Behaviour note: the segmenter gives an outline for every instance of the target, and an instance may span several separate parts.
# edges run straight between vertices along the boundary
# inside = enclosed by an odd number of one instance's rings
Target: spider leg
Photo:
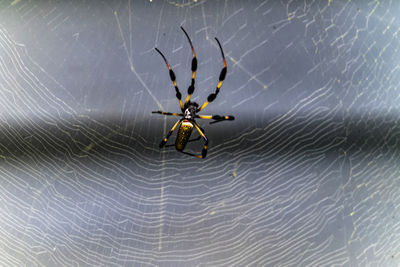
[[[159,111],[152,111],[152,113],[155,113],[163,115],[176,116],[183,116],[183,114],[181,113],[174,113]]]
[[[183,111],[183,106],[182,99],[181,101],[182,96],[180,92],[176,82],[176,78],[175,74],[169,64],[166,58],[165,57],[158,48],[155,48],[156,51],[161,55],[165,62],[169,70],[169,73],[171,81],[172,81],[176,91],[176,97],[178,98],[181,110]]]
[[[164,147],[168,140],[168,139],[176,128],[183,120],[184,119],[181,119],[177,121],[171,129],[165,138],[160,142],[159,146],[160,148]]]
[[[190,44],[192,51],[193,57],[191,67],[192,73],[192,77],[191,84],[188,88],[188,94],[184,103],[185,105],[189,102],[190,98],[194,91],[195,87],[194,88],[195,82],[195,75],[197,68],[197,60],[193,46],[191,40],[186,32],[182,26],[181,28],[182,30],[186,36]]]
[[[200,111],[207,106],[210,102],[214,101],[218,94],[222,84],[226,76],[227,70],[226,61],[222,47],[218,39],[216,38],[215,38],[219,46],[222,56],[224,64],[224,66],[221,71],[220,74],[219,78],[219,82],[218,84],[215,92],[210,94],[207,99],[203,104],[197,111],[198,112]]]
[[[202,151],[202,154],[200,155],[192,155],[198,158],[205,158],[207,153],[208,138],[205,135],[203,131],[199,125],[195,122],[194,123],[195,127],[199,133],[203,138],[205,142],[204,143]]]
[[[202,158],[201,155],[196,155],[192,153],[184,151],[178,151],[184,154],[199,158]]]
[[[192,153],[180,150],[178,151],[185,154],[188,155],[199,158],[205,158],[207,153],[207,148],[208,140],[204,133],[203,132],[197,124],[198,123],[195,123],[195,127],[199,132],[201,136],[205,141],[203,148],[202,153],[201,155],[197,155]]]
[[[213,115],[196,115],[196,118],[205,119],[211,119],[215,121],[211,122],[210,123],[210,124],[223,121],[226,120],[234,120],[235,118],[235,117],[231,115],[227,116]]]

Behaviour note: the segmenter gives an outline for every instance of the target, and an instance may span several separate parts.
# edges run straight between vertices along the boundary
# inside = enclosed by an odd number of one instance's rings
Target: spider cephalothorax
[[[192,79],[191,84],[188,88],[188,94],[184,103],[182,103],[182,96],[176,82],[176,76],[165,57],[161,52],[161,51],[156,48],[155,49],[163,58],[169,70],[170,78],[175,88],[176,96],[179,100],[180,108],[182,113],[174,113],[159,111],[154,111],[151,113],[158,113],[164,115],[179,116],[183,117],[176,122],[167,135],[160,143],[160,148],[164,147],[174,130],[179,126],[179,128],[175,144],[176,149],[181,152],[186,154],[200,158],[205,158],[207,153],[208,138],[205,136],[204,131],[195,120],[195,118],[206,119],[210,119],[215,120],[211,123],[227,120],[234,120],[234,116],[206,115],[198,115],[196,114],[206,107],[210,102],[214,101],[218,94],[227,72],[226,62],[222,47],[217,38],[215,38],[217,42],[221,52],[224,64],[224,66],[220,73],[218,85],[215,92],[210,94],[201,107],[195,102],[191,102],[190,98],[195,89],[195,75],[197,68],[197,60],[191,40],[185,30],[181,27],[189,42],[192,50],[193,56],[191,69],[192,71]],[[189,141],[190,136],[194,127],[196,129],[204,140],[203,149],[201,155],[197,155],[183,151],[186,145]]]
[[[184,118],[190,120],[194,120],[198,108],[198,104],[196,102],[192,102],[188,101],[188,102],[184,107]]]

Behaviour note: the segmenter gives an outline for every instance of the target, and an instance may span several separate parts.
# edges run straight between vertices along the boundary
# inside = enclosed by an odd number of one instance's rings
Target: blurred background
[[[400,262],[400,128],[400,72],[399,61],[400,2],[387,0],[261,1],[218,0],[118,1],[47,1],[7,0],[0,3],[0,266],[398,266]],[[234,115],[237,120],[211,124],[206,120],[198,120],[210,141],[207,159],[200,160],[177,152],[173,146],[160,150],[157,146],[178,119],[150,113],[154,110],[179,112],[179,105],[165,64],[154,48],[162,50],[176,74],[178,85],[185,99],[191,76],[191,47],[179,26],[184,27],[192,40],[198,60],[195,92],[191,99],[201,105],[215,89],[223,63],[215,37],[220,40],[227,59],[228,73],[217,99],[208,105],[201,114]],[[203,144],[199,141],[188,144],[188,150],[199,154]],[[168,144],[174,144],[174,134]]]

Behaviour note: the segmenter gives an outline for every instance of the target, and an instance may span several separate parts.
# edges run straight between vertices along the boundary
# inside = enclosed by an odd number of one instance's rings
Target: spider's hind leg
[[[189,152],[181,151],[177,150],[180,152],[194,157],[201,158],[205,158],[207,154],[207,151],[208,139],[205,135],[203,131],[199,125],[195,122],[194,121],[194,125],[196,129],[199,133],[200,135],[204,140],[205,141],[203,146],[202,153],[199,155],[194,154]]]
[[[182,121],[184,119],[180,119],[180,121],[179,119],[171,129],[165,138],[160,142],[159,147],[162,148],[164,147],[168,140],[168,139],[172,134],[176,128]]]

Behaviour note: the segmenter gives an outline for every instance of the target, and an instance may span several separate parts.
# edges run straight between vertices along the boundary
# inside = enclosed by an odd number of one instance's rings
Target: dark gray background
[[[400,1],[308,1],[201,1],[37,1],[15,0],[0,3],[0,266],[254,266],[397,266],[400,262],[399,122],[400,94],[399,58]],[[235,115],[236,120],[209,125],[207,121],[199,121],[210,140],[208,157],[203,161],[175,152],[173,146],[159,151],[158,144],[178,118],[151,114],[152,110],[179,111],[178,103],[164,63],[153,47],[158,47],[165,55],[174,69],[184,98],[190,81],[191,50],[180,26],[184,27],[192,39],[199,62],[194,100],[201,104],[215,88],[222,65],[220,53],[214,37],[219,37],[227,58],[228,74],[217,98],[201,114]],[[201,143],[195,142],[188,146],[195,152],[201,151]]]

